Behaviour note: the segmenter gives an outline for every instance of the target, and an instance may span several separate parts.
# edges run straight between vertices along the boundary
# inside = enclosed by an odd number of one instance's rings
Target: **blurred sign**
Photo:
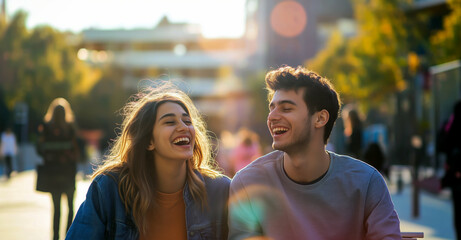
[[[22,103],[17,103],[14,108],[14,125],[15,123],[14,129],[18,139],[18,142],[23,143],[27,141],[28,137],[28,105],[24,103],[20,102]]]
[[[15,105],[14,110],[14,115],[15,123],[18,124],[27,124],[28,114],[28,108],[27,104],[23,103],[19,103]]]

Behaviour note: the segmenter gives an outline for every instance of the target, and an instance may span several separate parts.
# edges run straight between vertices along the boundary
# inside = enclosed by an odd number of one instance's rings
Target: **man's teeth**
[[[181,137],[183,138],[179,138],[175,139],[173,143],[176,144],[180,142],[184,142],[188,143],[190,141],[189,138],[185,137]]]
[[[287,128],[277,127],[278,128],[274,128],[272,131],[275,133],[282,133],[288,131],[288,129]]]

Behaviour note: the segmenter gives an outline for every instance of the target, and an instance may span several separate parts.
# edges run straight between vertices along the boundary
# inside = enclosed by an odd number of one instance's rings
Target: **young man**
[[[256,160],[236,174],[231,184],[230,194],[229,229],[229,239],[244,239],[248,238],[265,239],[389,239],[401,239],[398,219],[385,182],[377,170],[359,160],[326,151],[325,146],[338,115],[340,103],[339,97],[328,80],[312,72],[302,68],[283,67],[266,74],[266,86],[269,92],[270,110],[267,120],[268,127],[273,139],[274,151]]]

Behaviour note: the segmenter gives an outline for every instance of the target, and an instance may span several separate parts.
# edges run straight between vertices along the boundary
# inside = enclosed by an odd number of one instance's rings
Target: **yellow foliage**
[[[335,31],[331,35],[327,44],[328,47],[325,48],[318,52],[316,57],[314,59],[310,59],[306,61],[305,62],[305,66],[307,66],[307,68],[312,69],[316,71],[323,72],[322,70],[325,65],[326,61],[328,61],[331,56],[335,54],[335,52],[337,52],[340,47],[344,45],[344,40],[340,32],[339,31]]]
[[[406,90],[408,86],[407,87],[407,82],[405,81],[397,81],[396,83],[396,87],[399,92]]]
[[[88,94],[95,84],[100,80],[102,75],[102,71],[99,69],[92,69],[81,64],[80,63],[79,67],[81,70],[81,75],[82,73],[81,79],[77,86],[73,89],[75,95],[79,95],[80,94],[84,95]]]
[[[451,13],[445,17],[444,22],[444,28],[431,37],[430,39],[433,57],[433,62],[437,64],[461,58],[461,49],[459,48],[459,44],[461,41],[461,0],[447,0],[448,3],[451,9]]]
[[[62,59],[62,55],[60,53],[53,49],[46,49],[48,50],[47,52],[45,61],[47,65],[53,68],[53,73],[55,74],[54,78],[55,78],[57,82],[61,82],[65,80],[64,78],[65,74],[64,71],[61,66]]]
[[[408,58],[408,64],[409,68],[412,73],[416,73],[420,64],[419,58],[417,54],[413,52],[410,52],[408,55],[407,60]]]
[[[384,20],[383,19],[383,23],[382,21],[381,24],[380,28],[381,32],[385,35],[390,36],[392,35],[392,29],[391,25],[388,21]]]

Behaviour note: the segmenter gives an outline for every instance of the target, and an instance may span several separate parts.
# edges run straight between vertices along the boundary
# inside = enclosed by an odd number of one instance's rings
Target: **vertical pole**
[[[419,197],[420,193],[419,178],[419,167],[422,156],[421,157],[422,138],[416,135],[412,137],[412,160],[411,158],[412,164],[412,186],[413,184],[412,193],[412,214],[413,218],[419,218],[420,214],[420,201]]]

